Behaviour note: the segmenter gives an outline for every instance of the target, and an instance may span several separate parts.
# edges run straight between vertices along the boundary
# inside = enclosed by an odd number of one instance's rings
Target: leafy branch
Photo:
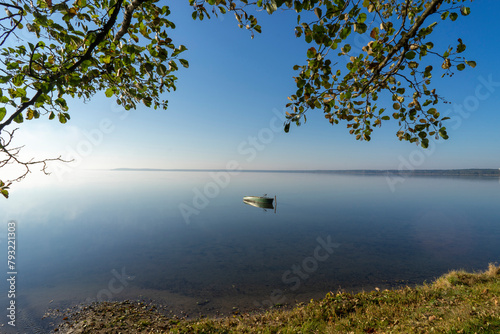
[[[430,86],[435,60],[421,66],[428,55],[442,60],[443,75],[453,75],[452,69],[463,70],[466,66],[475,67],[475,62],[456,55],[464,51],[465,46],[460,38],[455,53],[451,47],[443,53],[433,51],[433,43],[424,41],[435,29],[437,21],[425,27],[424,23],[433,15],[440,15],[442,20],[449,18],[453,21],[458,18],[457,8],[462,16],[471,13],[469,8],[456,5],[463,0],[396,1],[360,0],[317,1],[311,0],[300,3],[287,1],[282,2],[297,12],[310,11],[315,13],[317,20],[302,23],[295,28],[297,37],[304,36],[306,42],[317,44],[307,50],[307,64],[293,67],[300,72],[295,78],[298,90],[288,98],[292,101],[286,105],[291,108],[285,128],[288,133],[291,123],[298,125],[306,121],[306,111],[313,109],[323,109],[326,117],[332,125],[344,120],[349,130],[357,139],[369,141],[374,128],[391,119],[399,121],[400,129],[397,133],[399,139],[416,143],[425,148],[429,143],[428,136],[449,138],[442,123],[447,118],[440,115],[434,105],[445,100]],[[352,33],[369,35],[369,41],[358,54],[350,44]],[[392,116],[387,115],[387,108],[381,100],[392,99]],[[340,66],[342,59],[348,60],[345,65],[347,71]],[[341,49],[337,55],[331,55],[331,50]],[[264,4],[277,3],[271,0]]]
[[[8,30],[2,24],[5,39],[24,27],[19,23],[25,20],[27,33],[33,33],[39,40],[35,45],[29,42],[21,43],[14,47],[6,47],[0,50],[0,137],[3,142],[2,153],[6,155],[0,167],[15,162],[25,167],[26,172],[15,179],[2,183],[6,184],[23,179],[29,172],[30,167],[36,164],[42,164],[42,171],[46,173],[47,163],[62,158],[23,161],[18,158],[21,147],[12,147],[11,142],[15,131],[8,132],[7,127],[14,123],[20,123],[47,115],[49,119],[55,119],[64,124],[70,119],[66,97],[78,97],[87,100],[97,92],[104,90],[107,97],[116,96],[117,102],[126,109],[135,108],[138,101],[148,106],[167,108],[167,101],[161,99],[160,94],[175,88],[176,77],[172,73],[178,70],[177,60],[184,68],[189,66],[187,61],[178,57],[187,47],[174,45],[168,36],[167,29],[176,27],[167,17],[170,13],[168,6],[159,7],[155,5],[159,0],[116,0],[109,4],[99,1],[76,0],[72,5],[66,1],[59,2],[45,1],[38,2],[36,7],[29,1],[16,1],[16,6],[6,3],[0,3],[6,9],[7,15],[0,22],[8,20],[15,22],[14,26]],[[16,14],[10,13],[9,8],[18,10]]]

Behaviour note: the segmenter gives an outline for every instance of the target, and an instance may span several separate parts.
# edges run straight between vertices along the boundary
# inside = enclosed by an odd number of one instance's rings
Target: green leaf
[[[460,39],[459,40],[460,42],[458,46],[457,47],[457,53],[461,53],[461,52],[465,51],[466,47],[466,45],[462,43]]]
[[[64,124],[67,123],[67,120],[64,114],[63,113],[59,113],[59,119],[60,123]]]
[[[27,94],[25,89],[23,88],[19,88],[15,89],[14,97],[26,97],[26,93]]]
[[[0,121],[2,121],[6,114],[6,109],[5,107],[1,107],[0,110]]]
[[[63,98],[57,98],[54,102],[61,107],[61,109],[65,111],[69,109],[68,108],[66,100]]]
[[[5,189],[1,189],[0,191],[2,195],[6,198],[10,197],[9,196],[9,192]]]
[[[183,67],[188,68],[189,66],[189,62],[187,60],[183,59],[179,59],[179,60]]]
[[[81,66],[81,70],[82,72],[86,72],[91,65],[92,65],[92,61],[88,60],[86,60],[82,62]]]
[[[367,17],[368,16],[364,13],[362,13],[358,16],[357,21],[359,23],[364,23]]]
[[[174,71],[178,70],[178,66],[177,65],[174,61],[170,61],[169,64],[169,69],[170,71]]]
[[[101,61],[106,64],[109,64],[111,61],[111,57],[112,56],[108,55],[104,57],[102,57]]]
[[[284,127],[285,134],[286,133],[288,133],[290,128],[290,123],[286,123]]]
[[[467,65],[471,66],[469,67],[475,68],[476,66],[476,62],[474,61],[466,61]]]
[[[271,0],[270,2],[266,4],[266,11],[269,13],[267,14],[271,14],[277,10],[277,7],[276,0]]]
[[[20,66],[19,65],[17,62],[9,62],[11,63],[7,63],[7,70],[11,70],[16,69]]]
[[[425,138],[421,140],[421,144],[422,148],[426,149],[427,147],[428,149],[429,144],[429,140],[426,138]]]
[[[351,32],[351,27],[349,26],[345,26],[347,27],[344,27],[340,33],[340,37],[341,39],[345,39],[349,36]]]
[[[20,113],[12,120],[17,123],[19,123],[17,124],[23,123],[24,119],[22,113]]]
[[[6,83],[10,81],[12,77],[11,75],[6,75],[8,76],[0,76],[0,84]]]
[[[449,138],[447,134],[446,129],[447,128],[443,127],[439,130],[439,134],[444,140],[445,138],[445,140]]]
[[[362,23],[357,23],[353,26],[355,27],[355,31],[360,34],[362,34],[366,32],[368,27],[367,26],[366,24]]]
[[[470,8],[466,7],[462,7],[460,10],[462,15],[465,16],[469,15],[470,13]]]
[[[457,65],[457,70],[461,71],[465,69],[465,65],[462,63]]]
[[[405,54],[405,58],[411,60],[415,58],[416,54],[414,51],[410,51]]]
[[[309,48],[307,52],[307,56],[308,58],[312,58],[316,57],[317,52],[315,48],[314,47],[310,47],[312,48]]]
[[[107,98],[108,96],[108,98],[112,96],[113,96],[114,92],[112,87],[110,87],[106,89],[105,94]]]
[[[25,81],[24,79],[24,75],[20,73],[20,74],[17,75],[12,79],[12,83],[16,86],[18,87],[22,85]]]
[[[319,19],[321,19],[322,15],[322,11],[321,8],[318,7],[314,9],[314,12],[318,18]]]

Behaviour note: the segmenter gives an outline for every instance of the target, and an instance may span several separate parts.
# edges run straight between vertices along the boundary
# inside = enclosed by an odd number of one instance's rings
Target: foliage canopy
[[[262,32],[256,17],[248,13],[256,9],[264,9],[270,14],[280,10],[294,11],[297,15],[295,35],[312,45],[305,50],[306,62],[294,67],[297,90],[291,95],[284,130],[288,133],[291,122],[299,125],[306,120],[306,113],[311,109],[322,109],[327,120],[334,125],[344,121],[356,139],[368,140],[375,127],[392,118],[399,122],[398,138],[428,147],[430,136],[448,137],[443,123],[444,119],[434,106],[441,98],[431,84],[432,76],[442,69],[442,76],[453,76],[453,70],[462,70],[467,66],[475,67],[475,63],[460,56],[466,46],[460,38],[456,46],[437,51],[430,37],[437,25],[428,18],[454,21],[461,15],[469,15],[470,9],[460,4],[466,0],[259,0],[254,2],[226,0],[189,0],[193,19],[202,19],[233,12],[240,27],[248,29],[252,35]],[[149,107],[166,109],[167,102],[162,94],[176,89],[176,71],[181,67],[189,67],[188,62],[180,57],[187,47],[173,42],[169,32],[177,27],[169,18],[170,8],[157,0],[79,0],[72,1],[39,0],[35,2],[23,0],[0,1],[5,13],[0,21],[0,168],[14,162],[25,167],[25,172],[14,180],[19,181],[30,172],[30,165],[41,164],[45,173],[48,161],[61,158],[24,161],[19,158],[20,147],[12,147],[11,143],[15,130],[7,131],[9,125],[45,117],[65,123],[70,119],[67,98],[89,99],[101,90],[126,109],[134,109],[139,102]],[[353,34],[363,34],[368,42],[360,50],[351,46]],[[22,33],[36,35],[36,42],[24,41],[17,36]],[[0,182],[0,191],[7,198],[10,182]],[[392,106],[378,105],[377,101],[392,98]]]

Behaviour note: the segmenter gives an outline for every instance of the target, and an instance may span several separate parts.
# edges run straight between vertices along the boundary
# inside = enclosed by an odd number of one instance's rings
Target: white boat
[[[243,200],[246,202],[260,203],[265,204],[272,205],[275,198],[269,197],[268,198],[265,194],[264,196],[249,196],[243,197]]]

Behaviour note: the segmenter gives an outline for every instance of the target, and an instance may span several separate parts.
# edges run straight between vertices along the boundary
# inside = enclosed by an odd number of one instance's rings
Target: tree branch
[[[109,19],[96,36],[94,41],[89,45],[89,47],[80,59],[67,69],[63,69],[51,77],[52,81],[52,87],[59,77],[69,72],[75,71],[84,61],[92,58],[92,54],[95,48],[104,40],[106,36],[115,24],[122,4],[124,0],[117,0],[119,1],[115,4],[113,12]],[[0,132],[16,118],[20,114],[28,107],[34,104],[37,100],[43,93],[43,92],[40,88],[33,97],[33,98],[26,102],[22,103],[16,111],[5,122],[0,124]]]
[[[405,53],[404,51],[401,55],[403,58],[408,48],[408,41],[416,35],[419,29],[427,17],[432,14],[436,12],[438,7],[441,5],[444,0],[433,0],[426,9],[418,19],[406,35],[403,36],[398,42],[390,51],[384,59],[379,64],[375,70],[371,78],[368,82],[363,88],[358,95],[361,95],[366,92],[370,85],[380,74],[382,70],[392,58],[401,48],[405,48]]]
[[[118,0],[114,7],[113,12],[109,19],[106,23],[100,30],[100,31],[96,36],[95,40],[89,46],[89,47],[83,56],[74,64],[64,72],[72,72],[76,70],[84,61],[92,58],[92,54],[95,48],[102,42],[113,26],[114,26],[124,0]],[[145,1],[141,0],[139,1]]]
[[[35,104],[44,92],[51,91],[61,77],[70,72],[77,71],[84,61],[93,59],[93,54],[98,45],[103,42],[116,23],[119,14],[124,0],[118,0],[113,7],[113,11],[108,20],[98,31],[94,40],[74,64],[68,67],[62,66],[59,71],[49,76],[48,80],[50,87],[43,89],[38,89],[30,100],[23,102],[17,109],[7,120],[0,124],[0,135],[5,133],[9,136],[8,140],[0,136],[0,153],[5,154],[5,158],[0,161],[0,168],[11,163],[15,163],[24,166],[25,170],[23,174],[15,178],[13,181],[19,181],[26,177],[31,172],[30,167],[34,165],[42,165],[41,171],[46,174],[50,174],[47,170],[47,162],[54,161],[68,162],[60,157],[41,160],[34,160],[24,161],[19,158],[19,153],[22,147],[8,148],[16,129],[11,132],[4,130],[6,126],[10,125],[14,119],[24,112],[29,107]],[[29,69],[32,70],[33,60],[34,59],[30,58]],[[2,193],[5,197],[9,195],[3,192],[6,188],[2,186]],[[7,6],[1,2],[0,5]],[[20,23],[16,21],[16,26]],[[142,2],[145,0],[138,0]]]
[[[28,107],[34,104],[37,100],[42,94],[43,93],[41,89],[39,89],[33,97],[28,101],[21,104],[16,112],[13,113],[4,123],[0,124],[0,134],[2,133],[3,129],[7,126],[20,114]]]
[[[124,16],[120,30],[118,31],[113,40],[115,41],[119,41],[127,32],[130,26],[133,13],[137,7],[141,6],[146,0],[133,0],[130,5],[128,5],[124,11]]]
[[[24,11],[22,7],[13,4],[3,3],[5,2],[0,2],[0,6],[4,6],[8,16],[2,19],[11,19],[11,21],[15,22],[10,29],[6,29],[2,24],[2,26],[5,30],[0,37],[2,39],[0,43],[0,46],[4,44],[7,39],[10,35],[10,34],[14,32],[21,23],[23,16]],[[20,13],[14,14],[10,13],[10,11],[8,11],[8,8],[12,8],[16,9],[20,11]],[[12,17],[17,16],[21,17],[17,21]]]
[[[24,166],[25,170],[23,174],[19,176],[12,180],[7,181],[7,183],[16,182],[20,181],[26,177],[31,171],[29,166],[36,165],[42,165],[41,171],[47,175],[51,174],[47,171],[47,162],[54,161],[59,161],[67,163],[72,161],[68,161],[61,158],[61,156],[56,158],[52,158],[40,160],[36,160],[22,161],[18,156],[23,146],[11,148],[8,148],[12,141],[15,131],[17,131],[17,128],[10,132],[6,131],[5,132],[10,137],[6,140],[5,138],[1,138],[0,151],[6,155],[5,159],[0,160],[0,168],[8,164],[15,163]]]

